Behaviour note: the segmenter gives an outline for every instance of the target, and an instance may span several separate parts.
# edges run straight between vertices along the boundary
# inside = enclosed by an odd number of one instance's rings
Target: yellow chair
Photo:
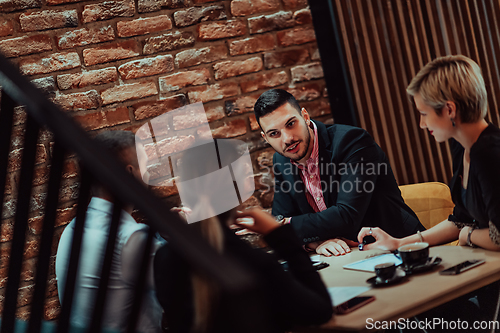
[[[447,219],[449,215],[453,213],[454,204],[451,198],[451,193],[449,188],[446,184],[438,182],[429,182],[427,183],[422,183],[399,186],[402,196],[406,204],[414,211],[425,228],[428,229]],[[447,245],[454,245],[458,244],[458,240],[449,244]]]

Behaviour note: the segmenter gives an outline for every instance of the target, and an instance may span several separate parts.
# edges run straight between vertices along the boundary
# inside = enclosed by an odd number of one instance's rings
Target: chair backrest
[[[191,265],[198,268],[223,289],[238,295],[251,291],[254,285],[254,279],[241,264],[225,255],[220,255],[198,234],[186,225],[177,214],[172,213],[164,202],[157,198],[141,183],[125,170],[118,160],[93,140],[88,135],[69,115],[62,111],[27,79],[20,74],[17,68],[0,54],[0,205],[0,217],[4,213],[14,221],[10,252],[2,245],[2,263],[7,262],[7,280],[5,289],[0,300],[0,333],[12,333],[23,328],[22,324],[16,324],[16,305],[22,297],[21,272],[30,210],[37,202],[33,197],[33,177],[37,160],[41,156],[50,160],[49,180],[46,193],[37,209],[44,210],[44,215],[35,271],[34,288],[27,327],[28,333],[48,332],[48,326],[42,323],[47,285],[47,279],[51,263],[55,224],[63,175],[65,157],[68,152],[77,156],[81,164],[75,227],[68,270],[60,314],[56,329],[56,333],[66,333],[70,331],[69,315],[72,308],[86,209],[90,193],[90,185],[94,179],[110,190],[115,199],[108,240],[106,246],[92,318],[86,332],[101,332],[103,312],[110,276],[110,270],[121,211],[124,204],[132,204],[142,212],[151,228],[168,237],[170,246]],[[18,105],[25,105],[26,119],[22,125],[25,133],[21,148],[16,147],[16,154],[22,151],[19,168],[19,182],[16,189],[17,197],[11,201],[12,212],[6,210],[11,206],[4,204],[7,174],[16,166],[10,162],[13,128],[19,129],[18,116],[14,108]],[[139,277],[134,288],[134,298],[128,319],[127,333],[135,332],[145,283],[152,236],[151,232],[139,268]],[[42,131],[50,131],[52,139],[47,145],[38,144]],[[2,224],[0,236],[4,229]]]
[[[451,198],[451,193],[449,188],[446,184],[438,182],[428,182],[408,185],[404,185],[399,187],[403,198],[405,202],[417,215],[424,227],[428,229],[445,220],[453,211],[454,204]]]

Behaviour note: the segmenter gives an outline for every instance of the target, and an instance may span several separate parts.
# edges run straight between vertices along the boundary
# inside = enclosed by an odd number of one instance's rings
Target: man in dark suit
[[[345,125],[336,125],[326,126],[320,122],[311,120],[305,108],[301,108],[293,96],[284,90],[274,89],[261,94],[254,107],[256,118],[262,130],[262,136],[276,151],[273,160],[273,170],[275,178],[275,190],[272,211],[284,223],[290,223],[305,245],[321,254],[330,255],[339,255],[350,251],[348,245],[352,245],[362,227],[380,227],[394,237],[402,237],[413,234],[420,230],[425,230],[414,213],[404,202],[386,155],[365,130]]]

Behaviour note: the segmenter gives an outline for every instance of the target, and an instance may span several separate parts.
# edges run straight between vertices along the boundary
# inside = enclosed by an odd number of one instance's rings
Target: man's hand
[[[364,246],[364,250],[379,249],[392,251],[396,249],[400,246],[399,239],[393,237],[388,234],[384,231],[378,227],[363,227],[360,231],[358,235],[358,241],[362,243],[364,236],[373,236],[376,240],[374,243],[368,244]]]
[[[351,252],[350,247],[358,246],[358,243],[351,240],[340,238],[331,239],[326,241],[320,242],[316,242],[307,244],[307,247],[316,251],[316,253],[329,257],[329,256],[333,255],[335,256],[344,255]]]

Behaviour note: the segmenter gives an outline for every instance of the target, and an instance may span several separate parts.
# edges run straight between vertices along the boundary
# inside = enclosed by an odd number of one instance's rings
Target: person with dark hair
[[[344,254],[350,251],[350,246],[356,245],[357,235],[362,227],[380,227],[395,237],[404,237],[425,229],[419,221],[416,215],[404,202],[386,155],[365,130],[351,126],[335,124],[328,127],[318,121],[312,121],[306,109],[301,107],[291,94],[281,89],[273,89],[262,94],[255,104],[254,110],[256,118],[262,130],[261,135],[276,151],[273,158],[273,171],[275,178],[275,190],[272,208],[273,215],[278,216],[282,224],[290,224],[306,247],[326,256]]]
[[[221,193],[219,184],[232,184],[234,178],[224,171],[235,166],[235,161],[239,159],[237,148],[230,144],[230,140],[217,139],[217,154],[213,143],[202,145],[183,152],[181,160],[182,165],[179,186],[184,182],[189,183],[189,190],[197,203],[192,209],[191,216],[196,215],[204,217],[197,222],[192,221],[190,227],[200,233],[212,247],[236,261],[253,276],[257,287],[244,294],[234,294],[224,290],[187,263],[184,259],[167,244],[159,249],[155,257],[154,268],[157,296],[164,309],[169,332],[181,333],[234,332],[257,332],[261,333],[289,331],[294,325],[307,325],[320,324],[329,320],[332,315],[332,307],[329,295],[320,277],[290,226],[282,226],[269,214],[259,209],[255,209],[238,212],[234,209],[220,209],[221,197],[227,198],[229,191]],[[234,223],[263,235],[266,242],[275,250],[273,254],[266,253],[259,249],[254,249],[237,237],[228,226]],[[288,265],[288,273],[278,261],[279,258],[286,260]]]
[[[109,191],[100,184],[96,183],[92,188],[92,197],[87,209],[80,255],[80,263],[77,275],[71,319],[73,325],[84,327],[89,327],[100,279],[100,274],[110,227],[113,203],[113,198]],[[123,207],[112,261],[103,322],[103,327],[122,331],[126,328],[128,323],[127,319],[132,308],[135,284],[138,278],[138,268],[142,260],[149,229],[147,225],[137,223],[131,215],[133,206],[127,205]],[[128,172],[138,179],[147,181],[148,176],[147,172],[140,173],[145,169],[147,158],[143,145],[136,146],[134,133],[124,131],[110,131],[98,134],[95,138],[96,142],[113,154],[121,161]],[[150,268],[147,285],[145,289],[137,330],[146,333],[160,333],[162,310],[155,296],[152,269],[152,262],[154,254],[161,244],[159,240],[153,239]],[[66,227],[59,241],[56,259],[56,274],[60,301],[62,302],[68,268],[68,264],[75,227],[75,218]]]

